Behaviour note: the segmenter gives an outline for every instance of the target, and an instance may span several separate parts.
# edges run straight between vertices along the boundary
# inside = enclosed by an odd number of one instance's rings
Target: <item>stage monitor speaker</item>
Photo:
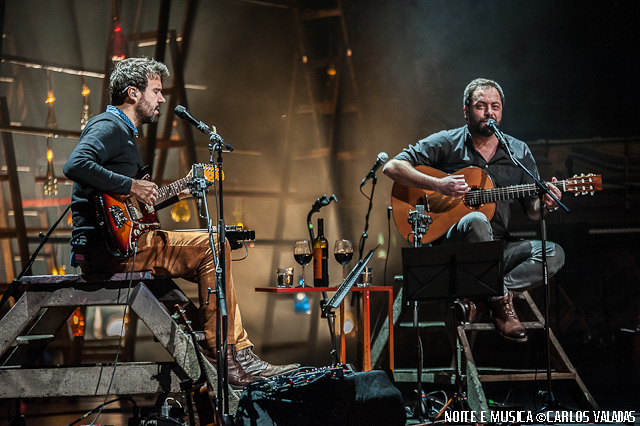
[[[354,426],[403,426],[406,422],[406,415],[401,393],[393,384],[386,372],[377,370],[367,372],[355,373],[340,367],[319,369],[314,372],[288,377],[269,379],[252,383],[243,391],[236,416],[236,426]]]
[[[503,295],[503,241],[498,241],[470,243],[413,248],[403,248],[402,253],[404,288],[403,296],[405,301],[415,301],[498,296]]]

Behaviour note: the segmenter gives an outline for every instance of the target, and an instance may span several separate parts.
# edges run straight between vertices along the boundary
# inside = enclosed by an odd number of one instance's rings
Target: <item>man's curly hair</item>
[[[110,92],[111,104],[115,106],[122,105],[127,97],[125,90],[128,87],[135,87],[143,92],[146,90],[148,79],[157,76],[161,78],[170,76],[167,66],[166,65],[151,58],[145,57],[139,58],[128,58],[118,62],[110,77],[109,92]]]
[[[493,88],[497,90],[501,98],[501,102],[504,106],[504,94],[502,89],[498,83],[492,80],[482,78],[478,78],[469,83],[465,90],[463,96],[463,106],[470,106],[474,95],[477,90],[483,90],[489,88]]]

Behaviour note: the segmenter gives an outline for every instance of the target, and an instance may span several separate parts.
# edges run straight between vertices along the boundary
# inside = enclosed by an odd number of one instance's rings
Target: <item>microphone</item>
[[[200,121],[193,117],[190,113],[185,107],[181,105],[177,105],[174,110],[175,114],[179,117],[188,121],[197,128],[203,132],[208,134],[211,130],[206,124]]]
[[[229,151],[233,151],[233,147],[225,142],[218,134],[207,125],[203,122],[193,117],[190,113],[185,107],[181,105],[177,105],[174,110],[175,114],[179,117],[189,122],[193,125],[199,130],[208,135],[209,135],[211,141],[219,143]]]
[[[486,126],[491,128],[501,144],[507,148],[509,148],[509,145],[506,139],[502,133],[497,126],[497,122],[493,119],[489,119],[486,124],[488,125]]]
[[[380,152],[378,155],[377,159],[367,176],[363,179],[360,186],[364,186],[365,184],[370,178],[375,177],[375,175],[377,171],[388,159],[388,155],[384,152]]]

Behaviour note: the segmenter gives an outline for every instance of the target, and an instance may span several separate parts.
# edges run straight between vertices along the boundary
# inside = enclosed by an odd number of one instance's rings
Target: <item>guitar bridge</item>
[[[114,205],[109,208],[109,211],[113,219],[115,226],[119,229],[123,227],[126,221],[125,215],[121,208],[118,206]]]

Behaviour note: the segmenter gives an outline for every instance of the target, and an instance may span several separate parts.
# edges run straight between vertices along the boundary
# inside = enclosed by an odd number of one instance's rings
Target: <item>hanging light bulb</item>
[[[186,200],[181,200],[174,204],[171,210],[171,217],[174,222],[187,222],[190,220],[191,214],[188,204]]]
[[[48,137],[46,138],[47,145],[47,152],[46,156],[47,160],[47,171],[44,184],[44,196],[50,195],[54,196],[58,194],[57,181],[53,168],[53,153],[50,142],[52,138]],[[47,70],[47,86],[48,92],[45,102],[48,106],[48,113],[45,125],[46,128],[51,129],[57,128],[57,123],[53,106],[56,99],[54,95],[53,86],[52,75],[50,70]]]
[[[50,146],[50,139],[51,138],[47,137],[47,171],[44,184],[44,195],[50,196],[54,196],[58,194],[57,178],[55,176],[52,159],[53,159],[53,152]]]
[[[83,88],[82,92],[83,100],[83,105],[80,123],[81,125],[81,130],[83,130],[91,117],[91,113],[89,103],[89,97],[90,91],[86,83],[86,76],[83,76]]]

